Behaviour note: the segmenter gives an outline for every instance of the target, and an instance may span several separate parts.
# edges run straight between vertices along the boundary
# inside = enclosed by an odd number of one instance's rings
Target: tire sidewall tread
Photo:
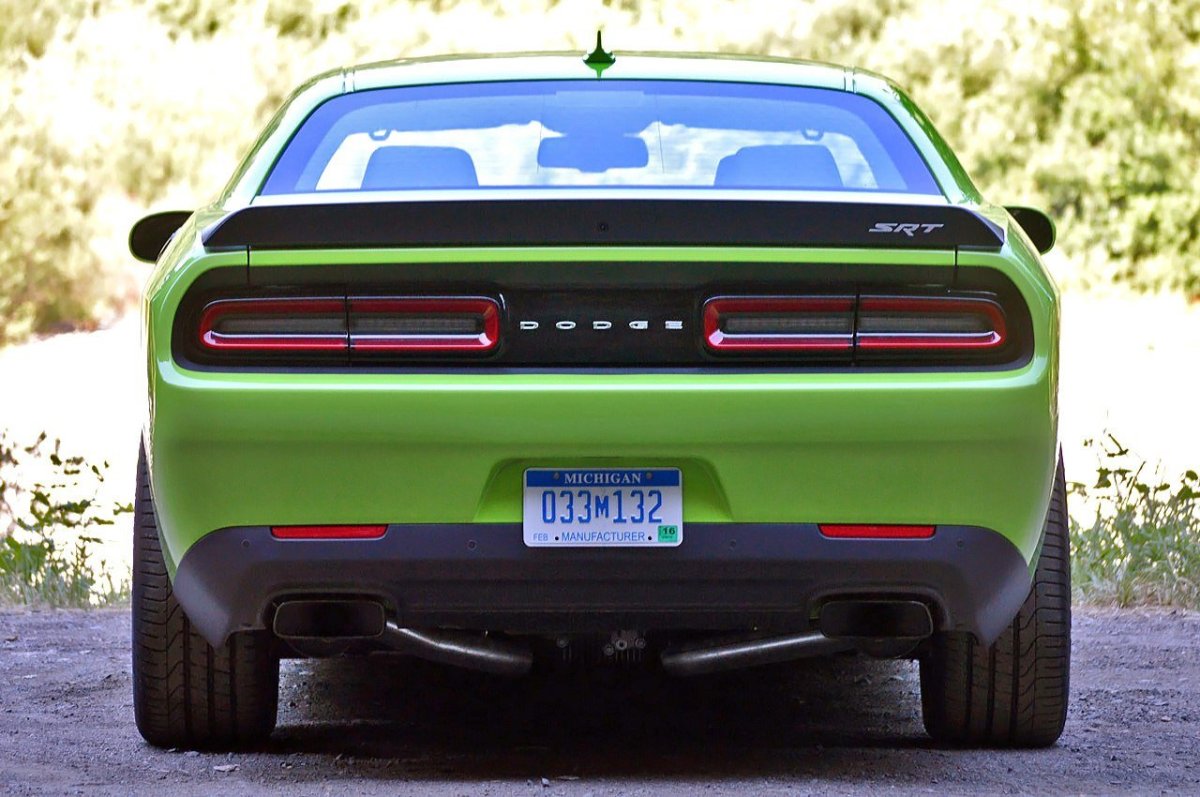
[[[1029,594],[1011,623],[991,646],[984,647],[969,633],[953,632],[936,634],[920,663],[923,720],[928,733],[939,742],[956,745],[991,747],[1044,747],[1054,744],[1062,733],[1068,707],[1071,611],[1069,536],[1067,521],[1065,476],[1060,453],[1043,534],[1043,542]]]
[[[145,740],[158,747],[196,749],[239,749],[256,745],[267,738],[276,724],[280,664],[269,635],[263,632],[237,632],[224,644],[215,648],[196,632],[174,595],[164,561],[144,446],[139,453],[135,505],[131,624],[132,637],[133,701],[136,726]]]

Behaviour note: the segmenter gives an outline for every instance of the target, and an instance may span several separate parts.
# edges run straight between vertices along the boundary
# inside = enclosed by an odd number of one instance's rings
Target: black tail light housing
[[[323,296],[289,297],[268,296],[253,298],[219,298],[206,303],[199,312],[196,332],[188,347],[191,360],[236,364],[284,364],[305,362],[318,365],[349,364],[355,359],[487,356],[496,350],[500,341],[500,303],[491,297],[401,296]]]
[[[525,369],[546,372],[685,369],[689,372],[1010,369],[1029,361],[1034,351],[1032,320],[1023,296],[1010,279],[990,268],[959,269],[952,274],[941,268],[777,264],[752,262],[732,264],[688,263],[667,269],[648,269],[644,263],[491,264],[439,262],[420,265],[365,265],[307,268],[272,266],[253,269],[248,280],[245,268],[216,268],[200,276],[185,294],[172,321],[172,357],[184,367],[202,370],[305,371],[372,370],[450,372]]]
[[[1006,312],[996,296],[983,294],[893,295],[862,295],[852,296],[723,296],[710,299],[704,304],[704,343],[710,354],[720,357],[809,357],[821,355],[865,364],[875,361],[927,363],[1009,362],[1020,347],[1011,334]]]

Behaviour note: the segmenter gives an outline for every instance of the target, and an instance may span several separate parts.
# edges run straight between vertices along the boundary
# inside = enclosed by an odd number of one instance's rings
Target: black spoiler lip
[[[233,212],[203,232],[202,241],[207,249],[280,249],[551,246],[782,246],[929,249],[1000,249],[1004,243],[1004,230],[974,210],[963,206],[856,202],[621,198],[617,199],[532,199],[369,202],[251,206]]]

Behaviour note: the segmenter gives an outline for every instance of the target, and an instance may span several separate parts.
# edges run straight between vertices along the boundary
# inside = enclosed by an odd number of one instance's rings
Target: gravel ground
[[[136,736],[130,705],[128,612],[0,612],[0,793],[17,795],[93,793],[250,794],[435,794],[440,795],[782,793],[854,794],[897,793],[1200,793],[1200,612],[1077,610],[1071,717],[1059,746],[1043,751],[961,751],[935,747],[921,733],[916,665],[845,657],[703,680],[671,681],[648,675],[542,676],[511,682],[394,658],[283,663],[280,726],[265,749],[251,754],[200,754],[154,750]]]

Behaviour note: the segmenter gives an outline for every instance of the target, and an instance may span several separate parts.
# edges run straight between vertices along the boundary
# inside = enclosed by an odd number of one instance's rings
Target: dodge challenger
[[[404,60],[340,70],[315,77],[290,96],[211,205],[145,217],[129,234],[133,255],[154,263],[142,303],[149,393],[137,480],[132,624],[135,721],[155,746],[236,748],[261,742],[276,724],[279,659],[393,652],[511,677],[560,665],[652,668],[678,678],[846,652],[919,661],[924,727],[942,744],[1044,747],[1060,737],[1067,707],[1070,610],[1064,483],[1057,438],[1058,292],[1039,257],[1054,245],[1055,227],[1039,210],[987,202],[926,116],[887,78],[841,66],[762,58],[604,52]]]

